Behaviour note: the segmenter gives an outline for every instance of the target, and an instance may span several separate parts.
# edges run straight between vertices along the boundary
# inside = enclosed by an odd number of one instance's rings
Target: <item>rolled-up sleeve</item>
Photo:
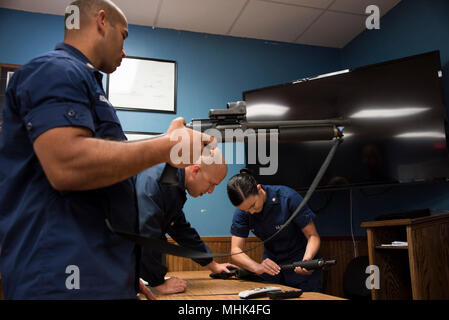
[[[56,60],[44,64],[30,75],[23,84],[18,87],[17,97],[20,102],[20,112],[23,116],[24,125],[32,141],[46,131],[56,127],[73,126],[85,127],[94,132],[94,122],[90,106],[91,105],[88,85],[86,79],[90,75],[84,72],[77,66],[65,59],[54,59]]]
[[[243,238],[247,238],[249,234],[249,218],[248,213],[246,213],[240,210],[236,210],[234,214],[230,231],[232,235]]]
[[[302,229],[315,219],[315,215],[310,208],[306,205],[301,210],[296,216],[293,220],[294,223],[301,229]],[[293,214],[296,210],[302,201],[303,199],[296,191],[292,190],[291,191],[288,195],[288,206],[291,213]]]

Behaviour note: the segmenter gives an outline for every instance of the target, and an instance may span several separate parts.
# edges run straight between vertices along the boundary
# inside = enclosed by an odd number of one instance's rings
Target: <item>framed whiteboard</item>
[[[176,113],[177,61],[162,60],[133,57],[125,57],[122,61],[121,66],[114,72],[107,77],[107,92],[109,102],[117,109],[146,111],[168,113]]]

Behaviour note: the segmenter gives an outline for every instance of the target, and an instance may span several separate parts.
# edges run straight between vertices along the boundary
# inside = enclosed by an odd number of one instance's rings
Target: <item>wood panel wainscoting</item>
[[[323,272],[324,293],[335,296],[344,297],[343,286],[343,275],[347,266],[352,259],[358,256],[368,256],[367,241],[366,237],[355,237],[356,250],[354,250],[354,245],[351,237],[335,237],[321,237],[321,243],[320,252],[323,258],[328,259],[336,258],[338,263]],[[207,270],[207,267],[202,267],[191,259],[166,255],[165,262],[169,272],[178,271],[194,271]],[[226,253],[230,252],[231,244],[231,237],[201,237],[213,253]],[[262,242],[256,237],[247,237],[245,244],[245,249],[251,248],[257,246],[254,250],[251,250],[246,254],[256,261],[262,261],[263,253],[263,245],[258,245]],[[219,257],[214,260],[219,263],[231,262],[230,257]],[[175,241],[169,238],[168,241],[175,244]]]
[[[349,262],[356,256],[368,256],[367,241],[366,237],[355,237],[356,249],[354,254],[354,246],[351,237],[321,237],[321,244],[320,253],[326,259],[337,257],[337,264],[331,267],[323,273],[324,289],[323,293],[339,297],[344,297],[343,286],[343,274]],[[207,267],[202,267],[190,259],[166,255],[165,262],[169,272],[178,271],[192,271],[207,270]],[[203,241],[208,245],[212,252],[217,253],[225,253],[230,252],[231,241],[231,237],[202,237]],[[257,261],[262,261],[263,253],[263,244],[246,253],[252,258]],[[260,243],[259,239],[255,237],[248,237],[245,244],[245,249],[254,247]],[[214,260],[219,263],[230,262],[230,257],[221,257]],[[0,299],[4,298],[1,291],[1,279],[0,282]],[[170,237],[169,243],[175,243]]]

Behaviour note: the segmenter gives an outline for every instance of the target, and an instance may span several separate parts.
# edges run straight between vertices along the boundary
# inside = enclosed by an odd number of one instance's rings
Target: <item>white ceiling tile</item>
[[[64,15],[66,7],[71,1],[51,0],[40,0],[36,1],[30,0],[0,0],[0,7],[17,10],[27,11],[32,12],[53,14],[58,15]]]
[[[333,4],[329,9],[334,10],[347,12],[365,15],[365,11],[367,6],[371,5],[375,5],[379,6],[381,17],[401,1],[399,0],[336,0]]]
[[[206,33],[227,35],[276,41],[294,42],[321,46],[342,47],[364,30],[365,10],[367,6],[373,4],[378,5],[382,16],[400,2],[400,0],[113,0],[124,12],[130,24],[149,26]],[[0,0],[0,7],[33,12],[63,15],[66,7],[72,0]],[[324,9],[328,10],[321,16]]]
[[[318,9],[307,8],[275,3],[251,0],[231,30],[230,35],[235,36],[287,42],[292,42],[321,14],[322,10]]]
[[[226,34],[229,29],[245,4],[246,0],[164,0],[161,9],[158,19],[157,27],[200,32],[205,32],[215,34]]]
[[[134,24],[152,26],[157,12],[157,6],[160,0],[114,0],[113,2],[119,7],[120,7],[127,17],[129,23]],[[60,15],[64,15],[66,7],[74,0],[0,0],[0,7],[18,10],[22,10],[32,12]]]
[[[324,9],[328,7],[330,3],[334,0],[258,0],[261,1],[274,2],[290,4],[301,6],[305,6],[309,7],[318,8]]]
[[[134,24],[146,26],[154,26],[155,19],[157,14],[158,5],[160,0],[112,0],[124,13],[127,18],[129,24]]]
[[[326,11],[296,42],[297,43],[338,48],[342,48],[366,28],[365,23],[366,16],[333,12]]]

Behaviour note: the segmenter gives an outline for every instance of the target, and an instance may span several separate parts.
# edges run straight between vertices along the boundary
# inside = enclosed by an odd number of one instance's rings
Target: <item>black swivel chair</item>
[[[345,297],[352,300],[371,300],[371,291],[366,286],[366,281],[370,274],[365,273],[366,269],[369,265],[369,261],[368,256],[359,256],[350,261],[344,273],[343,278],[343,289]]]

